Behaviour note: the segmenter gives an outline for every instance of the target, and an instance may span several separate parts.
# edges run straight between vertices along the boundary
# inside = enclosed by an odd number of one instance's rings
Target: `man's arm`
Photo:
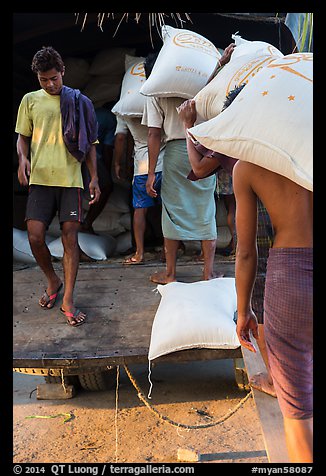
[[[147,194],[153,197],[157,197],[157,193],[154,188],[155,176],[155,169],[156,167],[161,145],[161,128],[155,127],[148,127],[148,153],[149,161],[148,176],[146,184],[146,188]]]
[[[197,114],[194,100],[187,100],[179,106],[178,111],[179,116],[184,126],[187,144],[187,148],[189,160],[191,164],[193,171],[198,178],[205,178],[212,172],[220,165],[219,159],[210,155],[204,156],[197,150],[194,143],[187,130],[188,129],[194,126],[197,116]]]
[[[31,166],[30,162],[27,157],[29,153],[30,148],[30,144],[31,138],[18,133],[17,146],[17,151],[19,163],[18,170],[18,177],[19,183],[23,186],[27,186],[29,182],[29,178],[31,170]]]
[[[126,153],[127,143],[127,133],[118,132],[115,136],[115,140],[113,157],[115,174],[118,179],[120,180],[122,179],[121,174],[121,166],[122,160]]]
[[[233,170],[233,185],[236,202],[236,224],[237,240],[235,270],[235,274],[237,298],[237,310],[238,314],[237,327],[237,334],[241,344],[251,351],[256,352],[255,348],[251,341],[250,332],[251,330],[254,337],[258,338],[258,326],[257,319],[251,308],[251,300],[252,292],[256,276],[257,262],[257,242],[256,238],[257,228],[257,198],[250,185],[250,176],[247,172],[249,163],[239,160]]]
[[[89,184],[89,188],[91,199],[89,206],[99,201],[100,195],[100,189],[98,183],[97,167],[96,148],[95,144],[92,144],[86,156],[85,160],[91,179]]]

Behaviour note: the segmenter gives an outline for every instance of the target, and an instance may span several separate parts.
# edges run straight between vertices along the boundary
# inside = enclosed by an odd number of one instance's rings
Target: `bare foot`
[[[175,282],[176,281],[175,277],[169,276],[167,275],[165,271],[160,271],[162,272],[155,272],[152,276],[151,274],[150,279],[153,283],[160,284],[167,284],[171,282]]]
[[[258,373],[253,376],[250,380],[250,386],[254,388],[270,395],[276,398],[276,394],[274,388],[273,383],[269,382],[268,379],[267,375],[264,373]]]

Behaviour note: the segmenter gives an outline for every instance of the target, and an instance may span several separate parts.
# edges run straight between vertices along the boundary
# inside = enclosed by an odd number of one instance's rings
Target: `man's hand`
[[[188,128],[193,127],[197,117],[195,102],[193,99],[188,99],[180,105],[177,109],[177,111],[181,120],[184,124],[185,127]]]
[[[89,205],[91,205],[99,201],[101,193],[98,183],[98,179],[96,178],[95,178],[91,180],[89,184],[89,188],[91,200],[89,201]]]
[[[232,43],[226,47],[224,51],[222,56],[219,61],[221,66],[223,66],[229,62],[235,47],[235,43]]]
[[[256,316],[251,309],[247,314],[242,315],[238,315],[236,330],[240,343],[243,346],[249,350],[255,353],[257,352],[255,346],[251,341],[250,334],[250,330],[254,338],[256,339],[259,337],[258,330],[258,324]]]
[[[114,166],[115,174],[117,179],[120,180],[121,180],[121,175],[120,177],[121,170],[121,166],[119,162],[115,161]]]
[[[157,193],[155,189],[154,190],[155,177],[155,173],[148,173],[148,177],[146,183],[146,191],[148,195],[154,198],[158,197],[157,196]]]
[[[21,158],[19,161],[18,173],[18,177],[19,183],[23,186],[28,186],[31,169],[31,165],[29,160],[25,158]]]

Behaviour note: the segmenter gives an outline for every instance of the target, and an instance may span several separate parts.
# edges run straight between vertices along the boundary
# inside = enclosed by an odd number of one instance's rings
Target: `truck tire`
[[[65,376],[64,379],[64,383],[68,385],[73,385],[78,388],[80,387],[80,385],[79,380],[77,376]],[[62,381],[61,376],[60,376],[46,375],[48,376],[44,376],[45,382],[48,384],[56,383],[60,383],[61,385]]]
[[[114,387],[116,376],[115,368],[109,370],[103,371],[98,370],[90,373],[85,373],[78,376],[81,387],[86,390],[91,391],[99,391],[108,390]]]

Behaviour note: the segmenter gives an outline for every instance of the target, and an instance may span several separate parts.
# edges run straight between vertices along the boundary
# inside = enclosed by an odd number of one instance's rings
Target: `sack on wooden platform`
[[[235,284],[235,278],[219,278],[211,280],[188,283],[175,282],[164,285],[158,285],[157,288],[162,297],[153,322],[148,358],[150,362],[160,356],[180,350],[196,348],[225,349],[234,349],[240,345],[236,332],[236,325],[233,319],[237,308]]]
[[[116,254],[120,254],[123,253],[131,248],[132,248],[132,236],[130,231],[127,231],[122,233],[115,237],[117,244],[115,252]]]
[[[128,213],[130,212],[129,201],[129,190],[124,187],[119,185],[120,184],[115,184],[113,190],[113,191],[109,197],[107,204],[108,209],[112,211],[123,213]]]
[[[28,233],[24,230],[20,230],[16,228],[13,228],[13,260],[16,262],[20,262],[34,264],[36,263],[36,261],[31,250],[28,238]],[[45,240],[48,245],[57,238],[47,233],[45,237]]]
[[[109,236],[102,236],[79,232],[78,235],[78,242],[81,249],[87,256],[95,260],[105,260],[114,254],[116,247],[116,241],[113,237]],[[61,260],[63,256],[63,247],[61,238],[58,238],[49,244],[49,249],[52,256]]]

